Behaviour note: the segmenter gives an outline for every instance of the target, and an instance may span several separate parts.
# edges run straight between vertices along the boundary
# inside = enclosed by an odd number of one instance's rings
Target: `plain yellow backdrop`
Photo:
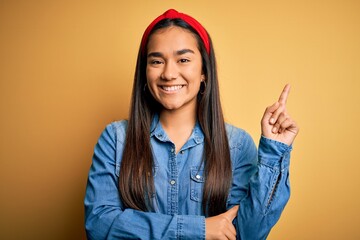
[[[292,153],[291,176],[292,194],[280,220],[267,239],[360,239],[360,159],[359,155],[360,91],[360,1],[341,0],[283,1],[131,1],[20,1],[0,0],[0,234],[0,239],[84,239],[83,197],[94,146],[100,133],[109,122],[127,117],[136,55],[142,34],[149,22],[170,7],[196,17],[211,34],[217,55],[222,101],[227,121],[247,130],[257,142],[260,134],[260,119],[265,107],[276,101],[285,83],[293,85],[288,102],[288,109],[301,128]]]

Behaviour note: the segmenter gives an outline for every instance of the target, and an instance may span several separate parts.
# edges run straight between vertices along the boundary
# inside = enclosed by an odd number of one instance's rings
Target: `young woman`
[[[85,198],[86,230],[89,239],[249,239],[265,239],[278,219],[289,197],[288,171],[291,146],[299,128],[287,113],[285,104],[289,91],[289,85],[285,87],[278,101],[266,109],[261,123],[262,133],[258,151],[252,139],[245,131],[225,123],[220,102],[216,64],[214,51],[210,37],[204,28],[194,18],[170,9],[153,21],[145,31],[140,46],[135,74],[129,120],[120,121],[109,124],[100,137],[96,146],[89,175]]]

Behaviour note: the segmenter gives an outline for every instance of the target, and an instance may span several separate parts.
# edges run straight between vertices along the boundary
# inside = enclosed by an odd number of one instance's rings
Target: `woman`
[[[298,131],[297,124],[288,116],[285,105],[290,86],[285,87],[278,101],[266,109],[262,121],[262,134],[258,152],[252,139],[245,131],[225,123],[220,103],[216,64],[214,51],[210,37],[204,28],[196,20],[189,16],[170,9],[153,21],[145,31],[140,46],[135,74],[129,120],[111,123],[107,126],[96,145],[85,197],[86,231],[89,239],[259,239],[265,239],[279,217],[289,197],[288,172],[291,145]]]

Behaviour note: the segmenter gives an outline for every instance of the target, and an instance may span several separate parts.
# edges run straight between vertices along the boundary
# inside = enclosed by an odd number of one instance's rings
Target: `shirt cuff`
[[[203,216],[183,215],[182,215],[178,217],[177,232],[178,230],[178,239],[198,239],[205,240],[205,217]]]
[[[279,168],[283,169],[289,167],[290,153],[292,149],[292,145],[288,145],[284,143],[267,138],[263,136],[261,136],[258,150],[259,158],[260,163],[274,168]]]

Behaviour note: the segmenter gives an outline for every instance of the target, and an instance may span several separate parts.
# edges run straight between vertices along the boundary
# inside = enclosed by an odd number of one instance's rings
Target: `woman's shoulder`
[[[105,129],[106,132],[110,132],[117,141],[123,142],[125,141],[126,131],[128,124],[128,120],[124,120],[126,119],[122,120],[114,121],[108,124],[107,125]]]
[[[120,120],[114,121],[108,124],[108,126],[112,126],[110,127],[114,128],[114,130],[119,131],[126,130],[128,124],[128,120],[124,119],[122,120]]]
[[[242,145],[253,144],[253,139],[249,133],[245,130],[228,123],[225,123],[226,132],[227,134],[230,148],[240,148]]]

